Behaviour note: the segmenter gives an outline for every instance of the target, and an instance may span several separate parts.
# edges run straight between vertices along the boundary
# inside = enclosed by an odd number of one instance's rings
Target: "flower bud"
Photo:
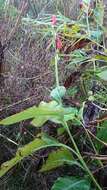
[[[57,19],[55,15],[52,15],[51,20],[51,22],[53,26],[56,25]]]
[[[59,49],[59,51],[62,47],[62,42],[60,38],[58,36],[56,39],[56,49]]]

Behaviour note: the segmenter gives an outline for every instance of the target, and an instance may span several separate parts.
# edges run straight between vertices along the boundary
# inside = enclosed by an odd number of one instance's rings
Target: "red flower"
[[[79,5],[81,10],[83,7],[83,2],[84,1],[80,0]]]
[[[59,51],[62,47],[62,42],[60,38],[58,36],[56,39],[56,49],[59,49]]]
[[[53,26],[56,25],[57,19],[55,15],[52,15],[51,20],[51,22]]]

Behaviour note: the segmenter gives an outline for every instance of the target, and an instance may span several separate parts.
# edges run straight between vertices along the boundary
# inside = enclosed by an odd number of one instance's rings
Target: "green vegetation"
[[[3,128],[19,127],[22,122],[28,121],[31,123],[26,128],[36,128],[36,135],[34,134],[30,142],[27,141],[21,145],[13,140],[12,143],[16,144],[17,148],[16,152],[12,158],[0,165],[0,177],[2,177],[12,170],[11,169],[29,157],[32,157],[34,153],[44,150],[48,152],[46,157],[40,165],[40,168],[36,171],[40,173],[45,173],[56,169],[66,165],[70,168],[74,167],[79,170],[78,174],[70,176],[67,175],[59,177],[54,183],[51,188],[51,190],[95,190],[103,190],[103,184],[100,183],[96,174],[99,170],[103,170],[106,165],[104,161],[107,160],[104,150],[107,146],[107,131],[106,127],[107,113],[107,100],[106,96],[107,92],[107,51],[104,36],[106,29],[103,25],[104,9],[103,2],[98,0],[94,1],[86,0],[80,1],[80,14],[76,20],[71,20],[71,18],[62,14],[63,12],[59,11],[59,4],[57,4],[57,12],[54,14],[47,13],[42,16],[37,15],[37,9],[36,5],[30,2],[29,6],[31,6],[28,14],[22,15],[23,11],[18,11],[19,8],[8,5],[6,9],[2,14],[12,19],[12,23],[18,17],[19,19],[12,32],[13,36],[15,34],[17,27],[26,31],[30,28],[29,36],[33,39],[38,36],[48,44],[46,48],[51,55],[49,60],[55,77],[55,81],[52,87],[47,101],[38,102],[38,106],[35,105],[20,112],[7,117],[3,119],[1,119],[0,124]],[[53,130],[53,125],[55,125],[56,134],[52,136],[47,132],[43,130],[50,121],[51,125],[51,130]],[[60,73],[66,72],[63,69],[60,71],[60,64],[64,63],[64,69],[69,71],[69,75],[65,76],[63,83],[60,77]],[[2,6],[7,6],[1,2]],[[11,34],[8,39],[11,39]]]

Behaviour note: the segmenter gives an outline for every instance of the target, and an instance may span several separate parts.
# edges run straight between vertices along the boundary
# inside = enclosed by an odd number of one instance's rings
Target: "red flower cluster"
[[[60,38],[58,37],[60,36],[56,36],[55,42],[56,44],[56,49],[59,49],[59,51],[62,47],[62,42]],[[53,26],[55,26],[57,22],[57,18],[56,15],[52,15],[51,20],[52,27]]]
[[[56,49],[59,49],[59,51],[62,47],[62,42],[60,38],[58,37],[56,37]]]

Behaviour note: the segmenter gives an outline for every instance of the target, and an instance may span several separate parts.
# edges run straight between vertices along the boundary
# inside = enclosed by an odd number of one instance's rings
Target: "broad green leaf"
[[[33,126],[37,127],[41,127],[45,122],[49,120],[50,116],[50,115],[45,116],[47,115],[43,116],[44,115],[39,115],[33,119],[31,123]],[[59,104],[55,101],[52,101],[48,103],[42,101],[39,106],[39,108],[43,108],[52,109],[57,107],[58,105]]]
[[[9,125],[25,120],[30,119],[35,117],[35,111],[37,115],[37,107],[35,106],[32,107],[27,109],[21,112],[8,117],[0,121],[0,124],[3,125]]]
[[[56,148],[59,144],[58,142],[53,139],[52,139],[48,137],[43,136],[40,140],[40,138],[38,138],[34,140],[28,144],[24,146],[23,147],[18,149],[14,158],[8,161],[3,163],[0,167],[0,177],[1,177],[7,172],[14,166],[24,158],[34,153],[34,152],[43,148],[54,146],[56,146]]]
[[[59,127],[57,130],[57,134],[58,136],[63,134],[66,130],[64,127]]]
[[[77,113],[77,109],[76,108],[68,107],[70,108],[65,108],[59,104],[55,101],[52,101],[48,103],[42,101],[38,107],[34,106],[23,111],[12,116],[6,118],[0,121],[0,124],[3,125],[9,125],[25,120],[29,119],[33,119],[32,124],[39,127],[45,123],[45,122],[49,120],[54,122],[57,123],[61,123],[61,122],[64,118],[66,121],[71,120],[74,118]]]
[[[48,119],[48,117],[44,116],[40,117],[42,116],[37,116],[39,117],[35,117],[32,121],[31,124],[36,127],[41,127]]]
[[[74,160],[71,152],[68,150],[64,148],[61,148],[61,149],[54,151],[53,152],[49,154],[48,159],[47,158],[46,163],[44,163],[40,171],[48,171],[63,165],[63,164],[68,163],[73,163]]]
[[[107,70],[105,70],[101,72],[96,75],[102,79],[102,80],[107,81]]]
[[[39,109],[35,106],[32,107],[27,109],[23,111],[8,117],[0,121],[0,124],[3,125],[10,125],[24,120],[31,119],[35,117],[36,114],[37,116],[41,114],[43,115],[44,113],[44,111],[40,110],[42,109]]]
[[[103,122],[100,126],[100,129],[97,130],[97,138],[101,139],[100,140],[105,142],[106,144],[107,142],[107,121]],[[96,146],[99,151],[103,146],[103,144],[97,141],[96,142]]]
[[[64,86],[60,86],[58,87],[57,87],[51,91],[50,95],[51,97],[52,98],[57,101],[58,101],[63,97],[65,96],[66,92],[66,88]]]
[[[87,180],[83,178],[69,177],[59,177],[56,181],[51,190],[90,190],[90,182]]]
[[[47,116],[39,115],[39,116],[34,118],[34,120],[30,123],[34,126],[37,127],[41,127],[45,122],[49,120],[55,123],[60,124],[62,123],[62,119],[66,120],[64,121],[73,120],[76,114],[77,114],[77,110],[74,108],[64,108],[65,113],[66,114],[62,115],[62,117],[59,115],[58,114],[53,116],[51,115],[45,115]],[[59,106],[60,109],[62,107],[59,105],[58,104],[57,102],[53,101],[49,103],[48,104],[43,102],[42,102],[41,106],[43,107],[44,106],[51,109],[51,111],[54,107]]]
[[[77,113],[77,109],[73,108],[71,108],[67,107],[69,108],[64,108],[69,111],[69,114],[65,114],[64,116],[64,120],[67,121],[75,119],[75,115],[76,116],[78,112]]]

